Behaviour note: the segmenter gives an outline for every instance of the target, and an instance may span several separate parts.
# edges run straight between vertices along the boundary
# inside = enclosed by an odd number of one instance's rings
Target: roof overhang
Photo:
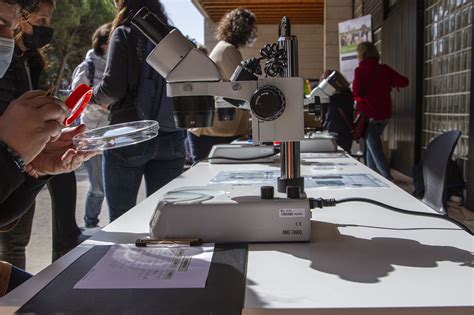
[[[292,24],[324,24],[324,0],[235,0],[192,0],[193,3],[205,17],[209,18],[216,23],[220,20],[225,13],[239,7],[244,7],[253,11],[257,18],[257,24],[278,24],[283,16],[288,16]]]

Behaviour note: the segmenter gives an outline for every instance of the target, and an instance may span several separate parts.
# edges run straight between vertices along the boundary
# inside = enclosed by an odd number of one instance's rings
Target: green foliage
[[[46,50],[47,62],[48,64],[46,82],[47,86],[56,85],[57,89],[63,80],[70,82],[72,72],[77,65],[83,60],[86,52],[91,46],[91,37],[94,31],[101,25],[112,21],[115,14],[115,8],[112,0],[58,0],[52,23],[55,30],[53,41]]]

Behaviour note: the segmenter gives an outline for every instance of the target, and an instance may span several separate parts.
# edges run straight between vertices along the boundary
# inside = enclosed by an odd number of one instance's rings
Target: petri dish
[[[159,125],[157,121],[151,120],[144,120],[112,125],[90,130],[78,135],[73,138],[73,143],[78,151],[103,151],[137,144],[152,139],[158,135]]]

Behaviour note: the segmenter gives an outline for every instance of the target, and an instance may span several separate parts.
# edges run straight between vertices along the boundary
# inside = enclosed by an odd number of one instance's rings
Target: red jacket
[[[354,98],[356,102],[356,108],[364,112],[370,118],[377,120],[382,120],[390,118],[391,114],[391,98],[390,93],[393,88],[406,87],[410,81],[406,77],[400,74],[385,64],[379,64],[376,59],[367,59],[360,62],[358,67],[356,68],[352,87]],[[377,65],[379,65],[378,71],[375,78],[371,79],[374,75]]]

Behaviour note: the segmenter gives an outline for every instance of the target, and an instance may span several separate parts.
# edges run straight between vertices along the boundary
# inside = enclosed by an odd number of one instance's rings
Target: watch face
[[[150,120],[145,120],[113,125],[105,127],[90,130],[78,135],[73,138],[73,143],[78,151],[103,151],[137,144],[155,138],[158,134],[159,127],[158,122]]]

